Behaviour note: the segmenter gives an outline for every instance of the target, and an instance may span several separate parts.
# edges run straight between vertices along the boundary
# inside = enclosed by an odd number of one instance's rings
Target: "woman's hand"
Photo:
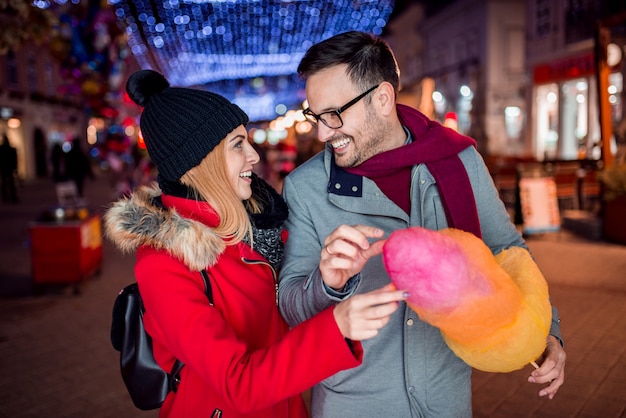
[[[374,337],[378,334],[379,330],[387,324],[391,315],[398,309],[399,303],[397,302],[404,300],[409,295],[405,292],[400,290],[395,290],[394,284],[389,284],[382,288],[363,294],[354,295],[338,304],[334,309],[334,317],[343,336],[354,341],[358,341]]]

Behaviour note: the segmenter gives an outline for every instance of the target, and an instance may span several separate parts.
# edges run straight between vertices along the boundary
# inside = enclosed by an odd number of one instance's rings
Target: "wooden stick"
[[[540,368],[539,367],[538,364],[534,361],[531,361],[530,364],[536,369]]]

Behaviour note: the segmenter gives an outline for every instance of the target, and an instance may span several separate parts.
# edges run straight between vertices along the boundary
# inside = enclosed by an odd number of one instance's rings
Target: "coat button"
[[[414,320],[411,318],[409,318],[406,323],[408,326],[412,326],[414,324]]]
[[[339,183],[335,183],[335,186],[334,184],[335,189],[339,189],[341,188],[341,184]]]
[[[358,191],[358,187],[357,186],[353,186],[352,189],[353,192],[357,192]]]
[[[425,182],[425,179],[420,179],[420,183],[422,186]]]

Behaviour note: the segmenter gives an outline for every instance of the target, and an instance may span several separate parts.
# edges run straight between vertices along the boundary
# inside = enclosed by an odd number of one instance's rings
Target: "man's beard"
[[[387,141],[385,133],[390,131],[386,126],[384,121],[368,106],[366,114],[367,118],[359,137],[358,141],[352,136],[343,135],[340,137],[350,137],[353,150],[349,160],[341,162],[337,162],[338,166],[346,168],[356,167],[376,155],[386,150],[384,145]]]

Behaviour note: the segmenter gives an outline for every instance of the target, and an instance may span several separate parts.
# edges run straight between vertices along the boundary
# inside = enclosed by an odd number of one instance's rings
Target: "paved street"
[[[109,339],[111,308],[117,292],[132,279],[133,256],[120,254],[106,240],[103,245],[103,262],[100,274],[85,281],[77,295],[69,288],[47,289],[43,294],[33,295],[28,235],[29,225],[47,207],[55,204],[55,191],[50,180],[38,180],[19,187],[20,205],[0,205],[0,417],[15,418],[89,418],[156,417],[156,412],[143,412],[134,408],[124,388],[118,369],[118,353],[112,349]],[[531,366],[517,372],[506,374],[474,373],[475,417],[594,417],[601,418],[626,417],[626,246],[587,241],[564,231],[546,235],[528,237],[528,243],[549,284],[553,301],[560,311],[567,354],[566,383],[553,401],[537,398],[539,387],[526,382]],[[110,202],[112,195],[104,177],[86,182],[86,200],[91,208],[99,212]]]

